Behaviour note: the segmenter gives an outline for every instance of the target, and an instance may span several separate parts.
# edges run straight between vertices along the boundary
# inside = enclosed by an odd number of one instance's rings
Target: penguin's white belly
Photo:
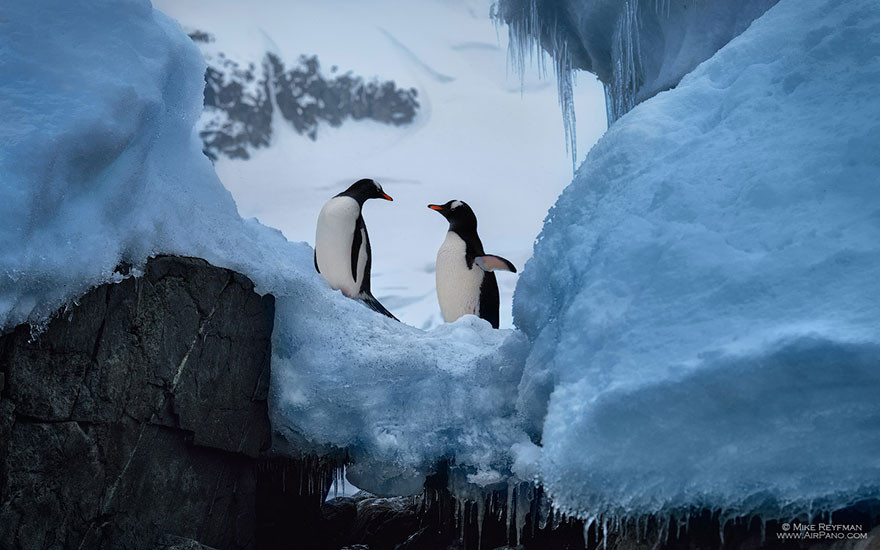
[[[466,243],[455,233],[450,231],[438,252],[436,264],[436,282],[438,299],[442,315],[446,322],[452,322],[466,314],[478,314],[480,290],[485,272],[474,264],[469,270],[466,259]]]
[[[366,249],[366,235],[361,234],[361,245],[358,257],[357,277],[352,277],[352,246],[357,219],[361,213],[357,201],[349,197],[335,197],[325,204],[318,217],[315,245],[317,265],[322,276],[333,289],[340,290],[349,297],[356,297],[359,293],[367,258]]]

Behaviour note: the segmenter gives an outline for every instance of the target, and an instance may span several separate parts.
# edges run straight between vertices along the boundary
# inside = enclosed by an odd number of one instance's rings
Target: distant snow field
[[[270,147],[254,151],[248,160],[219,159],[214,166],[221,181],[232,193],[243,217],[257,217],[262,223],[280,229],[289,240],[313,243],[317,214],[325,201],[361,177],[374,177],[394,199],[393,203],[368,202],[364,211],[373,249],[372,283],[375,296],[404,322],[425,329],[442,323],[433,279],[435,257],[446,231],[446,221],[425,206],[457,198],[469,203],[478,216],[480,234],[487,252],[502,255],[521,268],[529,257],[547,211],[572,177],[572,159],[567,156],[554,75],[541,76],[533,65],[522,80],[507,64],[507,32],[489,19],[489,0],[394,2],[317,1],[241,3],[228,0],[156,0],[154,6],[180,21],[187,28],[210,32],[217,41],[210,46],[240,63],[260,64],[267,51],[293,63],[300,55],[317,55],[325,73],[333,66],[369,78],[392,79],[400,86],[417,88],[420,109],[414,124],[397,128],[370,121],[349,122],[338,128],[322,125],[315,142],[295,132],[289,125],[276,122]],[[591,75],[584,74],[574,94],[577,110],[578,164],[606,128],[603,89]],[[501,327],[512,327],[511,302],[518,275],[503,272],[498,278],[501,295]]]

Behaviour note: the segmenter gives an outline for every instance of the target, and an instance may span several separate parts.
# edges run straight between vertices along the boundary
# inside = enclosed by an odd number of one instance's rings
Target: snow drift
[[[525,267],[514,298],[514,320],[533,343],[519,395],[521,411],[530,417],[533,432],[543,430],[544,453],[539,465],[549,492],[562,510],[584,516],[599,513],[640,514],[691,506],[721,507],[733,513],[759,510],[769,514],[841,506],[854,498],[880,495],[880,228],[880,106],[874,97],[880,78],[880,5],[870,0],[783,0],[671,90],[645,102],[618,121],[592,151],[549,215],[531,261]]]

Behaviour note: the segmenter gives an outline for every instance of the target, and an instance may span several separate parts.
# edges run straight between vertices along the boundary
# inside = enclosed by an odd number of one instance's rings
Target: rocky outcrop
[[[214,36],[200,31],[193,31],[189,35],[202,50],[208,66],[205,76],[205,112],[200,123],[199,134],[204,144],[204,151],[213,160],[222,155],[231,158],[248,159],[253,150],[270,145],[273,129],[273,117],[278,116],[300,134],[316,141],[320,123],[337,128],[347,120],[369,119],[382,123],[398,126],[412,123],[419,108],[416,89],[399,88],[393,80],[366,79],[348,72],[338,74],[335,66],[325,75],[316,56],[300,56],[296,61],[287,64],[277,55],[267,52],[260,63],[243,64],[216,50]]]
[[[266,404],[274,298],[255,294],[252,283],[242,275],[193,259],[164,257],[150,260],[143,275],[93,289],[74,306],[59,314],[42,334],[32,335],[28,326],[20,326],[0,340],[0,549],[100,548],[255,548],[259,537],[271,548],[279,527],[269,514],[259,515],[257,499],[263,499],[263,510],[286,500],[297,501],[283,509],[295,514],[305,501],[316,510],[330,478],[321,479],[322,491],[277,485],[272,479],[302,466],[295,461],[263,458],[270,445],[270,428]],[[310,473],[330,472],[323,464],[311,464]],[[285,529],[297,522],[287,517]]]

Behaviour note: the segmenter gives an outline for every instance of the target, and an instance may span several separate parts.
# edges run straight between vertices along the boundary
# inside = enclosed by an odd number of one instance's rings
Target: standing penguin
[[[475,314],[488,321],[494,329],[499,327],[499,292],[494,270],[504,270],[516,273],[516,269],[510,261],[498,256],[485,254],[481,241],[477,233],[477,219],[471,208],[463,201],[453,200],[441,205],[430,204],[428,208],[440,212],[449,222],[449,229],[444,242],[438,252],[436,264],[436,282],[439,305],[445,322],[452,322],[465,314]]]
[[[380,198],[390,201],[394,200],[383,191],[381,186],[371,179],[361,179],[342,192],[332,198],[323,206],[317,222],[314,260],[316,269],[334,290],[341,290],[347,297],[362,300],[370,309],[397,320],[372,294],[370,289],[371,253],[369,238],[361,210],[365,201],[372,198]]]

